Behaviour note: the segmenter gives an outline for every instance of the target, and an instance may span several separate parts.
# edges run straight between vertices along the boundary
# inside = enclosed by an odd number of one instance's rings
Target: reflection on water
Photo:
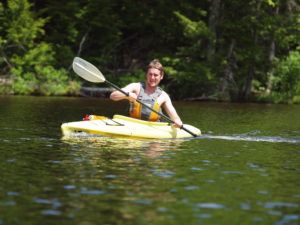
[[[105,148],[109,148],[111,150],[121,150],[119,151],[134,149],[138,149],[150,157],[154,157],[158,156],[163,155],[163,153],[166,149],[171,150],[175,150],[179,148],[180,144],[191,139],[168,139],[163,140],[159,139],[137,139],[121,138],[93,135],[82,133],[68,137],[64,136],[60,139],[64,142],[74,147],[82,146],[101,149]]]
[[[177,103],[176,107],[186,122],[204,130],[203,137],[178,140],[147,140],[84,136],[68,138],[62,137],[60,127],[62,122],[78,120],[88,113],[100,112],[104,115],[113,114],[116,110],[113,103],[96,99],[16,97],[0,99],[0,225],[13,224],[58,224],[62,225],[81,224],[97,225],[102,224],[130,225],[155,224],[222,224],[226,225],[239,224],[299,224],[300,196],[299,186],[300,156],[300,120],[295,120],[300,112],[300,106],[285,106],[194,103]]]
[[[93,188],[86,185],[80,188],[80,193],[86,195],[101,196],[101,198],[108,198],[118,204],[119,201],[120,205],[116,209],[123,220],[133,220],[137,219],[137,224],[153,221],[152,222],[161,220],[154,211],[147,216],[147,210],[143,217],[135,210],[141,207],[153,207],[159,202],[173,203],[177,201],[172,194],[172,187],[162,188],[160,179],[171,178],[177,175],[174,170],[169,168],[165,168],[164,164],[175,156],[177,151],[180,151],[180,146],[186,140],[150,140],[128,139],[105,137],[95,137],[88,135],[81,137],[62,137],[62,141],[70,146],[72,150],[76,149],[76,154],[82,154],[84,151],[85,162],[93,167],[97,168],[93,176],[93,180],[97,177],[100,184]],[[163,211],[164,207],[158,207],[159,211]],[[71,185],[72,189],[76,187]]]

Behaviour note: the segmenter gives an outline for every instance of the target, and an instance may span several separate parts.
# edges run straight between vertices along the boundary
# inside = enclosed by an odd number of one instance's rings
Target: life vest
[[[135,101],[136,102],[130,102],[129,115],[133,118],[145,120],[150,121],[158,121],[161,117],[156,113],[145,107],[139,103]],[[157,102],[157,98],[161,95],[163,91],[161,88],[157,87],[156,91],[150,95],[146,94],[145,91],[145,84],[144,82],[140,82],[141,86],[140,91],[138,98],[141,102],[147,105],[156,111],[157,111],[161,112],[161,108],[159,104]]]

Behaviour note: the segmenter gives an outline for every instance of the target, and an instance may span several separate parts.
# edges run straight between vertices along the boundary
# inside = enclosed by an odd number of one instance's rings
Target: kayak
[[[112,119],[102,116],[89,115],[85,117],[83,121],[71,122],[61,124],[61,129],[64,136],[70,136],[82,133],[105,136],[123,137],[134,138],[152,139],[171,138],[184,138],[193,137],[192,135],[185,131],[179,128],[176,128],[168,123],[162,122],[151,122],[132,118],[120,115],[114,115]],[[201,131],[197,128],[188,124],[184,124],[184,127],[193,132],[194,134],[201,135]]]

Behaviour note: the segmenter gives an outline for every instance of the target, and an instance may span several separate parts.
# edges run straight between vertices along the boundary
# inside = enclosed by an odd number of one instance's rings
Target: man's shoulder
[[[163,89],[161,95],[159,96],[165,100],[163,101],[167,101],[171,99],[170,98],[168,94],[169,93],[166,93]]]

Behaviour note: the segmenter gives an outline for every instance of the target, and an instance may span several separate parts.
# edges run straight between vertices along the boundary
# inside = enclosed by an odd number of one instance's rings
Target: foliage
[[[4,8],[3,4],[0,5],[1,18],[3,23],[0,28],[1,32],[1,49],[3,61],[1,63],[4,68],[3,71],[11,74],[12,83],[11,86],[11,91],[16,94],[43,94],[47,95],[56,94],[64,94],[68,92],[68,80],[66,71],[63,69],[56,70],[52,65],[55,59],[55,54],[52,48],[51,44],[38,40],[45,32],[42,27],[46,24],[47,19],[40,18],[36,18],[34,14],[30,9],[31,5],[27,0],[9,0],[7,3],[7,8]]]
[[[213,36],[212,34],[203,20],[193,21],[188,18],[184,15],[177,11],[173,13],[175,14],[183,28],[183,34],[187,41],[185,44],[177,48],[176,56],[164,57],[162,61],[166,64],[165,70],[168,77],[173,83],[169,85],[170,93],[177,98],[183,98],[187,96],[198,96],[203,93],[214,94],[213,87],[215,84],[215,76],[212,72],[212,70],[206,60],[206,55],[204,51],[201,51]],[[205,15],[205,11],[198,12],[200,16]],[[177,91],[179,87],[181,91]],[[203,83],[207,84],[204,87]],[[190,90],[193,90],[192,94]]]
[[[135,73],[130,73],[126,74],[120,78],[120,84],[121,86],[125,86],[130,83],[132,83],[139,82],[144,80],[146,75],[145,76],[145,71],[143,70],[136,70]]]
[[[36,94],[51,95],[76,93],[80,86],[80,78],[69,71],[74,56],[82,57],[99,67],[108,79],[122,86],[130,82],[136,82],[145,79],[145,65],[154,58],[159,58],[165,67],[166,75],[162,83],[166,91],[175,99],[182,99],[198,97],[212,97],[221,100],[233,100],[246,101],[257,100],[281,102],[295,102],[299,97],[296,70],[296,62],[291,58],[296,58],[300,47],[300,1],[266,0],[252,0],[248,1],[236,0],[223,0],[188,1],[174,0],[155,1],[143,0],[139,1],[129,0],[112,1],[108,0],[89,1],[81,0],[69,0],[63,3],[57,0],[8,0],[0,3],[0,72],[1,92],[20,94]],[[287,63],[290,68],[287,72]]]
[[[300,51],[291,51],[289,55],[278,63],[276,67],[275,74],[276,75],[275,80],[275,93],[276,93],[280,96],[279,100],[285,102],[292,103],[298,99],[299,101],[300,93]]]

